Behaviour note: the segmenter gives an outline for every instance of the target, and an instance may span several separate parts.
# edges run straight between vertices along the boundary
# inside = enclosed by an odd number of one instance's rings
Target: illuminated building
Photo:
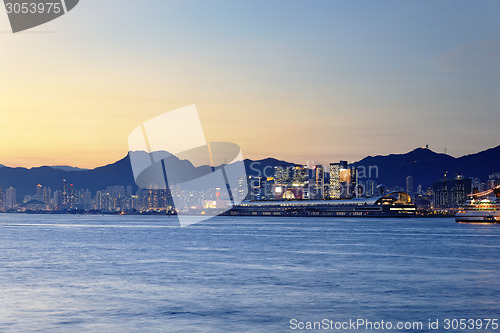
[[[330,199],[338,199],[342,198],[346,199],[356,197],[360,197],[363,191],[362,188],[358,188],[358,176],[357,169],[353,166],[348,166],[347,161],[341,161],[338,163],[330,163]]]
[[[367,179],[365,185],[365,196],[367,197],[371,197],[375,195],[376,193],[376,187],[377,183],[374,181],[370,179]]]
[[[488,189],[494,188],[500,185],[500,173],[496,172],[498,173],[494,173],[490,175],[489,174],[488,185]]]
[[[43,186],[40,184],[39,183],[36,187],[36,200],[41,201],[43,201]]]
[[[279,166],[275,166],[277,167],[274,167],[274,179],[273,194],[275,199],[281,199],[286,191],[291,179],[290,174],[291,172],[290,167]]]
[[[292,178],[291,183],[292,181],[292,186],[297,187],[302,187],[306,185],[308,181],[308,168],[305,166],[296,166],[292,168]]]
[[[238,184],[237,189],[238,197],[242,197],[245,196],[245,193],[248,193],[248,188],[250,185],[248,181],[243,177],[238,180]]]
[[[52,208],[52,192],[51,188],[47,187],[43,187],[43,192],[42,196],[43,198],[41,201],[45,202],[48,206],[50,208]]]
[[[282,199],[287,200],[293,200],[302,199],[304,195],[304,194],[301,188],[290,188],[286,190],[286,191],[283,195]]]
[[[340,175],[340,163],[331,163],[330,166],[330,190],[329,197],[332,199],[340,199],[341,197]]]
[[[68,185],[65,179],[63,179],[62,181],[62,185],[61,202],[62,206],[68,205],[69,201],[68,186]]]
[[[69,184],[67,195],[68,195],[68,200],[67,204],[68,204],[70,209],[71,209],[75,208],[76,200],[75,194],[75,190],[73,184]]]
[[[289,167],[278,166],[274,167],[274,181],[275,185],[283,185],[287,186],[290,181],[290,167]]]
[[[468,195],[472,193],[472,178],[465,179],[461,177],[457,177],[456,179],[449,179],[435,182],[433,187],[434,191],[434,208],[454,208],[459,207],[465,204]]]
[[[285,193],[284,198],[293,200],[267,201],[245,201],[236,205],[229,211],[225,213],[226,215],[253,216],[289,216],[328,217],[365,217],[410,216],[415,215],[416,211],[415,206],[411,204],[411,200],[408,194],[404,192],[392,192],[372,198],[356,198],[348,200],[294,200],[296,193],[290,190]]]
[[[315,165],[314,170],[314,196],[318,199],[324,199],[324,167],[321,165]]]
[[[288,187],[288,189],[294,189],[293,193],[296,199],[305,199],[309,198],[309,170],[307,166],[296,166],[291,169],[292,173],[292,177],[291,182]]]
[[[262,188],[263,182],[261,177],[252,176],[248,176],[248,193],[247,198],[250,200],[261,200],[262,194]]]
[[[415,197],[414,186],[413,181],[413,177],[411,176],[407,176],[406,179],[406,191],[410,196],[413,200]]]

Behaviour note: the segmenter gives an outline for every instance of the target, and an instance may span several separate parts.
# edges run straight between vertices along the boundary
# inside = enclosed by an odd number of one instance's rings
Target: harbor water
[[[218,217],[184,228],[178,227],[174,217],[149,216],[51,215],[0,214],[0,332],[295,332],[300,331],[377,332],[500,332],[491,325],[486,329],[486,319],[500,319],[500,225],[459,224],[448,218],[423,219],[315,218]],[[366,327],[335,329],[334,323],[345,323],[357,320],[375,323],[422,323],[422,327],[382,329]],[[482,328],[443,328],[447,319],[481,320]],[[333,326],[306,330],[306,325],[325,321]],[[429,329],[429,323],[437,320],[439,330]]]

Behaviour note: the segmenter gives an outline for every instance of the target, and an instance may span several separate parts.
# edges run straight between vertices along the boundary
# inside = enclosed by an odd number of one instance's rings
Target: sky
[[[417,1],[353,0],[195,0],[82,0],[66,15],[28,31],[12,34],[6,12],[0,7],[0,163],[11,166],[67,165],[90,168],[114,162],[128,154],[128,136],[137,126],[161,114],[187,105],[196,104],[207,141],[224,141],[239,144],[245,158],[258,159],[272,157],[298,163],[313,161],[324,164],[340,160],[355,161],[367,156],[406,152],[427,144],[435,151],[458,157],[499,145],[500,97],[500,2],[493,0],[423,0]]]

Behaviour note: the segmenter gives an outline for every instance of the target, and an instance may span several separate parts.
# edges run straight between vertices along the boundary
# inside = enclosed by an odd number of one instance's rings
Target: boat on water
[[[500,186],[496,187],[487,191],[486,191],[469,195],[469,198],[466,202],[465,206],[458,211],[455,217],[456,222],[461,223],[500,223]]]

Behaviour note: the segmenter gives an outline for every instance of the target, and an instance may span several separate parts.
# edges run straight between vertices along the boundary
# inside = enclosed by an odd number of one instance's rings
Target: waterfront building
[[[54,209],[53,208],[52,199],[52,191],[50,187],[43,187],[42,200],[39,200],[44,202],[47,204],[47,208],[50,210]]]
[[[421,194],[417,194],[415,198],[414,199],[415,204],[417,209],[426,210],[432,209],[431,208],[432,198],[426,195]]]
[[[468,178],[463,178],[462,176],[458,176],[454,179],[447,179],[435,182],[433,187],[434,193],[434,208],[457,208],[464,205],[467,199],[467,196],[472,193],[472,179]]]
[[[64,178],[62,181],[62,182],[61,203],[60,201],[61,207],[64,207],[68,205],[69,203],[69,196],[68,191],[69,193],[68,184],[67,182]]]
[[[55,192],[54,190],[52,204],[53,209],[58,210],[62,209],[61,208],[62,202],[62,191],[60,190],[56,190]]]
[[[330,199],[335,199],[359,197],[360,195],[360,190],[358,186],[358,174],[356,168],[353,166],[348,166],[347,161],[341,161],[338,163],[330,163]]]
[[[497,172],[490,175],[489,174],[488,185],[488,189],[491,189],[496,187],[500,185],[500,172]]]
[[[294,194],[296,199],[309,199],[309,170],[307,166],[296,166],[291,168],[291,172],[292,176],[290,182],[287,186],[287,190],[293,189]]]
[[[324,179],[325,178],[324,171],[324,167],[321,165],[315,165],[314,168],[314,197],[317,199],[324,199],[324,186],[325,188]]]
[[[5,192],[3,188],[0,188],[0,210],[4,210],[5,208]]]
[[[416,211],[415,206],[411,204],[411,199],[407,193],[403,192],[392,192],[383,195],[371,198],[356,198],[349,200],[294,200],[290,201],[286,200],[272,201],[245,201],[236,205],[229,211],[223,214],[237,216],[283,216],[352,217],[410,216],[415,215]],[[294,193],[290,190],[290,198],[293,199]]]
[[[248,194],[247,196],[248,200],[261,200],[263,189],[263,182],[261,177],[252,176],[248,176]]]
[[[22,204],[18,207],[18,211],[30,212],[45,211],[47,210],[47,204],[44,202],[37,199],[32,199]]]
[[[330,182],[329,195],[330,199],[340,199],[341,197],[340,173],[340,163],[331,163],[330,166]]]
[[[69,184],[67,194],[67,207],[68,205],[69,209],[73,209],[75,208],[76,200],[75,193],[75,189],[73,184]]]
[[[358,182],[358,176],[357,169],[353,166],[348,166],[346,161],[340,161],[340,178],[341,194],[341,198],[347,199],[348,198],[358,197],[359,192],[357,188]]]
[[[419,194],[423,194],[423,189],[421,184],[420,183],[417,187],[417,192],[415,193]]]
[[[368,197],[372,197],[377,194],[377,192],[376,188],[377,184],[374,180],[368,179],[367,179],[365,183],[365,196]]]
[[[291,179],[290,180],[291,176],[290,174],[291,172],[290,167],[279,166],[275,166],[277,167],[274,167],[274,181],[275,185],[286,186],[287,186]]]
[[[39,183],[36,187],[36,197],[35,195],[37,201],[43,202],[43,186],[40,184]]]
[[[291,180],[292,186],[297,187],[303,187],[307,184],[308,180],[308,168],[305,166],[294,166],[296,167],[292,167],[292,178]]]
[[[13,187],[9,187],[9,188],[5,190],[5,208],[6,210],[13,209],[17,206],[16,189]]]
[[[407,192],[414,201],[415,198],[414,185],[413,181],[413,177],[409,175],[409,176],[406,177],[406,194]]]

